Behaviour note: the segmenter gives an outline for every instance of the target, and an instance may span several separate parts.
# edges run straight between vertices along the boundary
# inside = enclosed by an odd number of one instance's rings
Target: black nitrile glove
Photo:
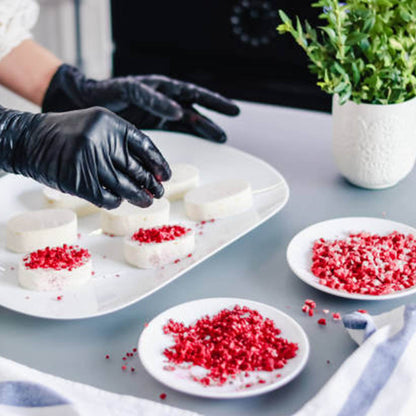
[[[161,197],[164,191],[160,181],[169,179],[171,173],[168,164],[148,137],[133,126],[106,109],[95,107],[89,109],[60,113],[33,114],[0,108],[0,168],[8,172],[30,177],[41,183],[87,200],[96,205],[111,209],[117,207],[124,198],[137,206],[146,207],[152,203],[152,196]]]
[[[43,101],[42,111],[46,112],[51,111],[57,112],[87,108],[93,106],[102,106],[112,111],[141,129],[159,129],[184,132],[218,142],[226,142],[226,135],[220,127],[194,109],[192,105],[197,104],[212,110],[228,115],[234,116],[239,114],[239,108],[229,100],[216,93],[192,84],[157,75],[141,76],[131,76],[98,81],[86,78],[77,68],[64,64],[59,67],[50,84]]]

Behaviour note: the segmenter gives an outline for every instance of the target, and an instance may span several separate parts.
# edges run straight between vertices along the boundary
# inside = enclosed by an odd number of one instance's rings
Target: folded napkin
[[[360,346],[343,364],[316,396],[294,415],[299,416],[351,416],[416,415],[416,304],[400,307],[384,314],[373,316],[357,312],[347,315],[343,318],[344,325],[351,336]]]
[[[9,360],[0,357],[0,415],[5,416],[118,416],[197,416],[196,413],[175,408],[151,401],[130,396],[120,395],[101,390],[87,385],[70,381],[34,370]]]

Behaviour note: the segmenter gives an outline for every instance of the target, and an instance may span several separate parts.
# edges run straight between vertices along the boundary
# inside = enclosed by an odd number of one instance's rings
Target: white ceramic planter
[[[338,104],[338,96],[333,97],[333,150],[336,163],[342,175],[352,183],[358,186],[371,189],[380,189],[390,187],[396,184],[410,173],[415,163],[416,153],[416,97],[403,103],[386,105],[366,104],[359,104],[349,101],[343,105]]]

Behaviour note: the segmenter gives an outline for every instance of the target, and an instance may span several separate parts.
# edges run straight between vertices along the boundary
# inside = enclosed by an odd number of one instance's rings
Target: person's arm
[[[7,54],[0,62],[0,84],[37,105],[41,106],[46,92],[55,73],[62,63],[56,56],[35,42],[29,39],[25,40]]]

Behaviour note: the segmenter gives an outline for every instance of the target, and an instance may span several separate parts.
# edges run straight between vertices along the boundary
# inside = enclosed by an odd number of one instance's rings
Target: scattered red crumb
[[[364,309],[358,309],[357,312],[364,314],[368,313],[368,311]]]
[[[174,262],[174,264],[176,264],[180,262],[180,259],[176,259]]]
[[[131,367],[131,372],[135,372],[135,368],[133,367]]]
[[[160,397],[161,400],[165,400],[167,396],[166,393],[161,393],[159,397]]]
[[[211,219],[210,221],[211,223],[215,222],[215,219]]]
[[[304,302],[304,304],[308,306],[313,309],[316,308],[316,302],[310,299],[306,299]]]
[[[144,327],[147,327],[149,325],[146,321],[146,323],[144,323]]]
[[[316,241],[313,247],[312,266],[311,271],[319,280],[320,284],[337,290],[341,290],[351,293],[357,293],[378,296],[409,288],[416,284],[416,239],[412,234],[405,235],[395,231],[385,236],[363,232],[356,234],[350,234],[347,238],[333,241],[327,241],[322,238]]]
[[[119,274],[115,274],[115,277],[120,277],[120,275]]]
[[[137,348],[133,348],[132,350],[133,352],[137,352]]]
[[[166,371],[175,371],[176,368],[174,366],[170,365],[166,365],[162,368]]]
[[[92,275],[94,276],[95,275],[95,271],[92,271],[91,274]]]
[[[203,232],[201,231],[197,233],[200,235],[203,235]]]
[[[186,256],[189,258],[192,257],[192,253],[190,253]]]
[[[127,360],[127,357],[123,356],[125,357],[122,357],[122,360],[125,361]]]
[[[48,269],[61,270],[66,269],[70,271],[85,264],[90,259],[91,255],[87,249],[84,249],[77,246],[69,246],[65,244],[61,247],[54,247],[52,248],[48,247],[30,253],[23,258],[23,261],[26,268],[31,269]]]
[[[204,220],[199,223],[202,225],[206,224],[206,222],[208,222]]]
[[[319,325],[326,325],[327,323],[326,324],[326,319],[324,318],[319,319],[317,322]]]
[[[81,233],[77,233],[77,238],[80,239],[81,237]]]
[[[128,368],[126,367],[128,366],[124,365],[120,368],[124,371]]]
[[[61,294],[59,297],[58,295],[56,299],[59,301],[63,299],[63,297]]]
[[[281,376],[281,374],[276,374],[276,378],[280,378]]]
[[[312,317],[313,315],[314,317],[314,310],[316,307],[316,302],[310,299],[306,299],[304,302],[304,304],[302,307],[302,311]]]
[[[103,233],[109,237],[115,237],[115,234],[107,233]]]
[[[327,360],[326,363],[329,364],[330,364],[330,360]]]
[[[102,258],[105,259],[108,257],[105,255],[103,255]]]
[[[252,384],[250,383],[248,383],[244,386],[247,388],[253,387],[252,386]]]
[[[336,320],[341,320],[341,315],[338,313],[336,312],[332,314],[333,319]]]
[[[10,270],[14,271],[12,270],[15,270],[15,267],[11,266],[10,269]]]
[[[108,354],[104,357],[107,359],[110,359],[110,356]]]
[[[191,231],[191,229],[178,225],[166,225],[158,227],[145,229],[141,227],[137,232],[132,235],[131,239],[138,242],[143,243],[160,243],[174,240],[185,235],[186,234]]]
[[[265,384],[267,382],[263,379],[261,379],[257,381],[259,382],[257,383],[261,384]]]
[[[191,366],[200,366],[210,371],[205,377],[200,378],[194,377],[195,381],[205,385],[217,384],[222,385],[231,377],[250,371],[271,371],[282,368],[286,365],[288,360],[296,356],[298,345],[278,336],[281,332],[270,318],[264,318],[258,311],[236,305],[233,309],[223,309],[213,317],[205,316],[198,320],[194,325],[186,326],[182,323],[171,320],[163,327],[164,334],[172,334],[175,344],[164,350],[164,354],[171,363],[176,364],[190,363]]]

